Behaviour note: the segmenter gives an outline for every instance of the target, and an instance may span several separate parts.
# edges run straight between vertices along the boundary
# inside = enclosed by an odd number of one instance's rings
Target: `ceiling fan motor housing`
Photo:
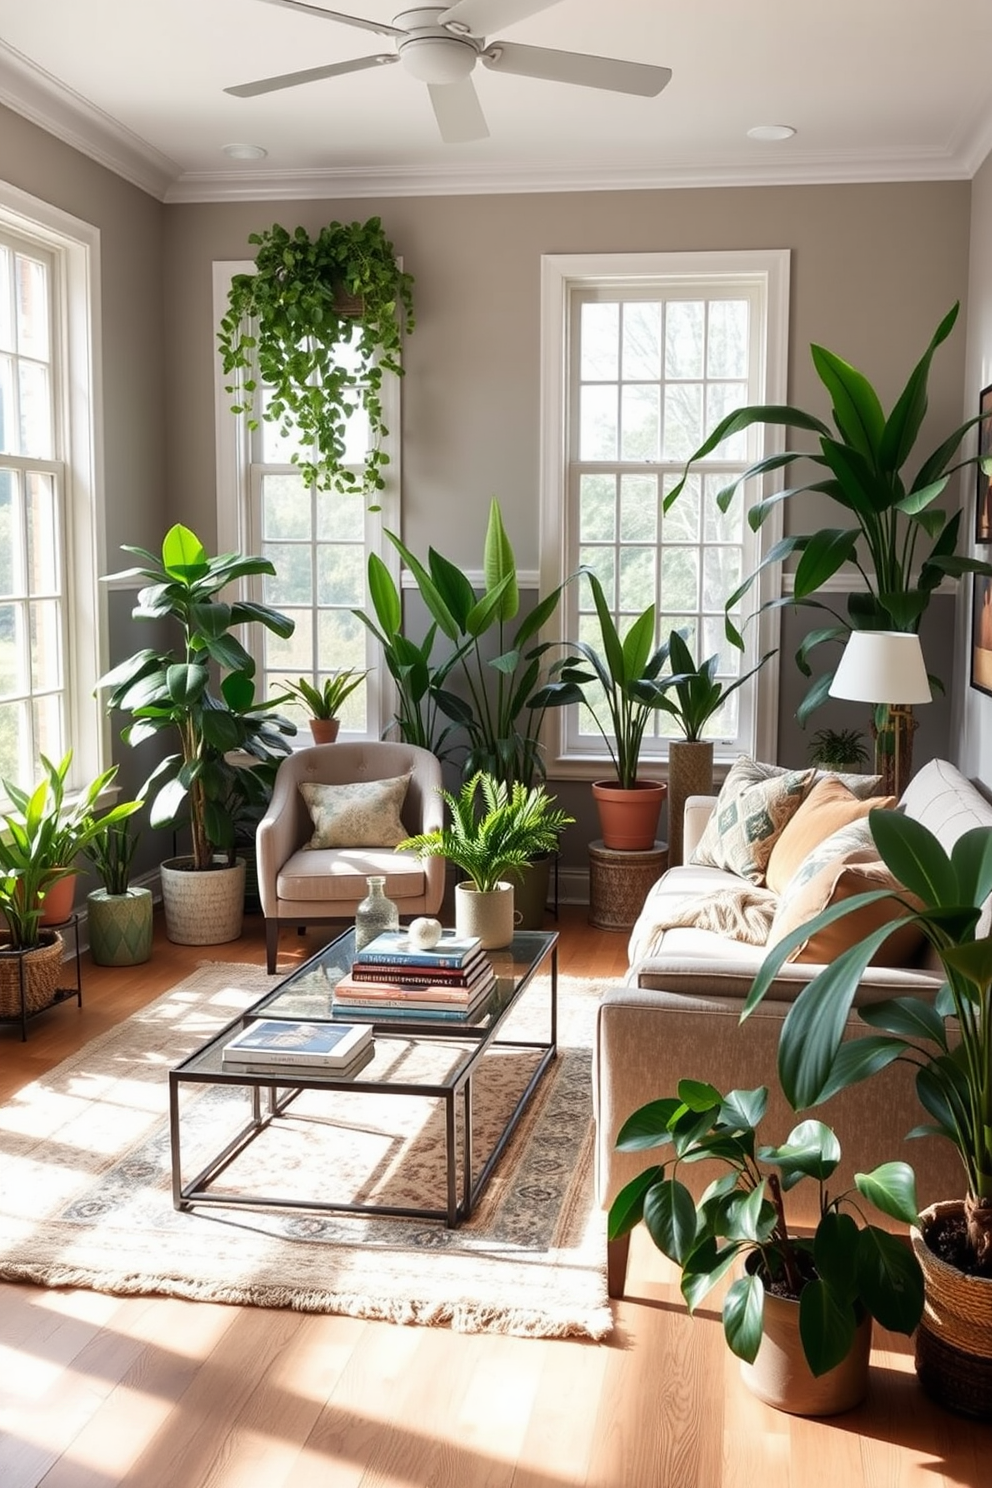
[[[405,11],[395,17],[393,24],[407,33],[396,43],[401,62],[408,72],[418,80],[431,84],[448,84],[462,81],[471,74],[482,48],[482,39],[455,33],[438,24],[438,18],[445,13],[445,7],[432,7]]]

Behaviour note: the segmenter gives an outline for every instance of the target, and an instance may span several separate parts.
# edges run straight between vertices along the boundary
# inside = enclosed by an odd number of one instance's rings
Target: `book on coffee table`
[[[222,1064],[226,1067],[236,1063],[240,1069],[250,1065],[308,1066],[329,1069],[342,1068],[350,1064],[373,1038],[368,1026],[350,1026],[338,1023],[276,1019],[257,1019],[244,1028],[222,1048]]]
[[[431,949],[421,949],[412,945],[407,930],[383,931],[356,954],[355,965],[399,964],[432,968],[462,968],[480,953],[481,941],[479,937],[460,936],[453,930],[443,930],[438,941]]]
[[[375,1058],[375,1043],[370,1037],[358,1054],[345,1065],[337,1065],[269,1063],[253,1059],[225,1059],[222,1066],[224,1073],[237,1074],[249,1074],[257,1077],[271,1075],[276,1083],[280,1080],[306,1079],[312,1076],[345,1080],[353,1078]],[[365,1025],[370,1034],[370,1025]]]

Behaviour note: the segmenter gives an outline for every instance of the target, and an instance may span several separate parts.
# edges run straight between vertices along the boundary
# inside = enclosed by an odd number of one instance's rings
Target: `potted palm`
[[[908,1334],[917,1326],[923,1307],[923,1280],[917,1260],[899,1238],[872,1224],[857,1224],[847,1192],[830,1194],[826,1186],[838,1166],[842,1151],[833,1130],[817,1121],[801,1122],[780,1147],[758,1146],[757,1129],[767,1109],[767,1087],[721,1093],[709,1084],[683,1079],[676,1094],[644,1105],[623,1124],[616,1146],[629,1152],[672,1146],[672,1161],[650,1166],[622,1189],[609,1210],[609,1237],[615,1240],[643,1221],[656,1246],[682,1269],[682,1292],[692,1312],[740,1260],[744,1271],[728,1288],[722,1310],[724,1333],[748,1387],[771,1405],[798,1415],[827,1415],[851,1408],[866,1394],[872,1317],[891,1329]],[[857,1192],[890,1217],[911,1225],[916,1217],[915,1178],[908,1164],[893,1161],[855,1178]],[[820,1219],[812,1238],[797,1238],[788,1229],[783,1194],[806,1177],[820,1184]],[[678,1177],[679,1165],[704,1160],[716,1162],[725,1170],[707,1187],[698,1204]]]
[[[293,633],[293,622],[269,606],[242,599],[226,600],[221,597],[230,584],[275,571],[269,559],[232,554],[210,557],[193,531],[177,523],[165,534],[160,557],[138,547],[124,547],[144,561],[116,578],[145,578],[133,618],[172,625],[178,632],[178,644],[167,649],[143,648],[101,678],[100,687],[109,693],[108,708],[130,714],[133,720],[122,732],[122,739],[134,746],[163,735],[174,747],[152,772],[141,793],[149,802],[150,825],[171,829],[189,823],[191,854],[162,864],[162,885],[168,937],[181,944],[214,944],[238,938],[242,930],[245,866],[235,855],[235,835],[240,803],[257,793],[253,766],[234,762],[239,756],[267,766],[289,752],[288,736],[296,733],[295,725],[274,710],[283,699],[257,700],[254,683],[255,662],[233,632],[240,626],[260,624],[284,639]]]
[[[310,714],[310,730],[315,744],[335,743],[340,725],[340,711],[347,698],[357,689],[368,674],[367,670],[358,671],[349,668],[337,672],[316,684],[301,676],[294,682],[288,679],[284,684],[288,694],[294,695]]]
[[[921,1215],[913,1243],[927,1278],[927,1307],[915,1342],[917,1369],[926,1391],[952,1409],[992,1420],[992,1142],[992,937],[979,931],[984,905],[992,890],[992,829],[980,826],[963,833],[948,854],[927,827],[900,812],[874,810],[868,820],[879,855],[904,892],[881,890],[843,900],[782,939],[768,954],[745,1003],[745,1018],[759,1004],[775,974],[795,948],[821,927],[878,900],[897,899],[907,915],[874,930],[807,982],[791,1008],[780,1035],[779,1070],[783,1090],[795,1110],[805,1109],[900,1058],[915,1065],[917,1094],[929,1121],[909,1135],[938,1134],[953,1143],[962,1161],[966,1186],[965,1200],[940,1203]],[[858,1007],[858,1016],[875,1031],[871,1036],[841,1043],[841,1032],[863,973],[885,939],[907,921],[917,926],[937,956],[947,981],[933,1002],[907,995]]]
[[[537,853],[555,851],[561,831],[575,819],[558,809],[542,785],[528,788],[517,781],[512,786],[480,771],[463,785],[457,797],[446,791],[440,792],[449,810],[450,822],[446,827],[412,837],[399,844],[398,850],[414,850],[424,857],[443,856],[467,874],[467,881],[455,885],[455,920],[459,936],[479,936],[484,949],[508,946],[514,931],[514,889],[506,874],[519,872]]]
[[[688,462],[682,477],[665,497],[665,510],[679,497],[692,465],[712,454],[725,439],[754,425],[785,426],[814,435],[815,448],[793,450],[760,459],[716,494],[717,505],[725,512],[740,485],[786,469],[786,487],[751,504],[747,519],[755,532],[784,501],[811,492],[835,502],[841,526],[788,535],[778,541],[726,602],[727,638],[743,649],[743,639],[730,617],[763,571],[797,554],[792,597],[768,601],[772,605],[796,603],[830,611],[833,622],[810,631],[796,655],[803,674],[812,677],[811,654],[824,644],[846,641],[852,629],[917,632],[932,594],[944,578],[969,572],[992,573],[989,562],[957,554],[962,511],[940,505],[956,472],[976,464],[992,474],[992,462],[980,452],[959,462],[956,456],[965,434],[989,414],[974,417],[943,438],[935,450],[923,457],[913,454],[927,408],[927,387],[932,357],[954,328],[959,308],[956,303],[941,322],[888,416],[870,380],[843,359],[819,344],[810,346],[814,368],[832,404],[833,428],[817,415],[791,406],[752,406],[739,409],[722,419]],[[897,753],[909,764],[913,725],[911,710],[882,716],[876,743],[880,763]],[[848,594],[847,615],[837,615],[817,596],[845,564],[853,565],[864,585]],[[813,681],[796,714],[802,724],[826,699],[835,668],[831,667]],[[905,732],[896,751],[892,731],[897,723]],[[793,467],[807,466],[798,479]]]
[[[716,677],[719,655],[714,655],[696,665],[682,631],[672,631],[668,643],[670,664],[675,677],[671,690],[660,699],[658,707],[672,718],[684,737],[669,742],[668,801],[668,866],[682,864],[683,820],[686,798],[692,794],[710,795],[713,789],[713,740],[702,738],[706,727],[731,695],[761,669],[775,652],[768,651],[752,669],[727,684]]]
[[[150,889],[130,884],[130,871],[138,840],[128,819],[101,824],[101,828],[83,851],[102,881],[102,887],[91,891],[87,896],[87,923],[91,956],[96,964],[107,966],[130,966],[145,963],[151,956],[153,924],[153,903]]]

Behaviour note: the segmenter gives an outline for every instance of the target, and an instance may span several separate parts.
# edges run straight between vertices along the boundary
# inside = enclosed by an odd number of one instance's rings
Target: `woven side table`
[[[589,923],[598,928],[625,932],[632,928],[642,908],[649,889],[667,868],[668,856],[667,843],[656,841],[652,849],[627,851],[606,848],[600,839],[589,844],[590,888]]]

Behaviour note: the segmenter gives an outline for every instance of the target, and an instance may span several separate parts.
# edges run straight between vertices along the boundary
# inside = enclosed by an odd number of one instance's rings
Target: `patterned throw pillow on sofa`
[[[695,864],[728,870],[756,884],[763,884],[768,860],[779,835],[800,805],[813,784],[815,772],[812,768],[801,771],[782,770],[742,756],[733,765],[725,780],[712,815],[690,861]]]
[[[305,847],[311,849],[359,847],[395,847],[409,835],[400,817],[411,776],[407,774],[399,777],[332,785],[305,781],[299,786],[314,825],[313,835]]]

